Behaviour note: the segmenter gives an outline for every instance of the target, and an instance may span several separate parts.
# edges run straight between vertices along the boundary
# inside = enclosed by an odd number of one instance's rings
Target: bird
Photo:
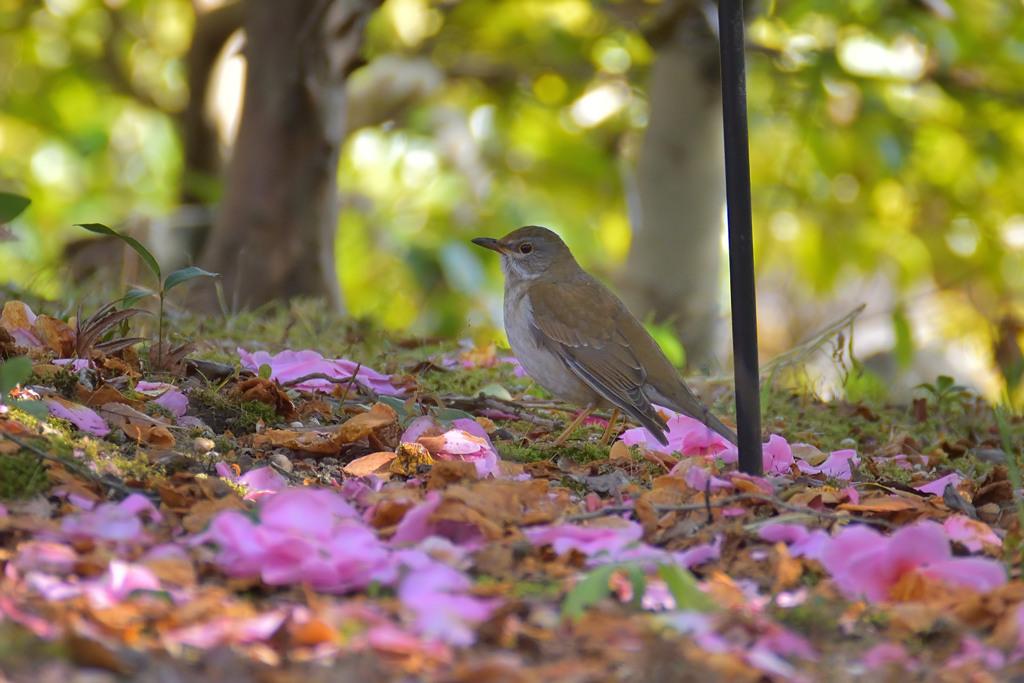
[[[527,374],[554,396],[585,408],[552,445],[561,446],[576,427],[597,408],[613,408],[612,419],[600,443],[605,446],[620,411],[647,429],[663,445],[668,445],[666,423],[653,403],[694,418],[735,445],[737,435],[696,398],[652,336],[609,288],[581,267],[558,234],[542,226],[524,226],[499,239],[484,237],[472,239],[473,244],[498,252],[504,277],[504,324],[511,349]]]

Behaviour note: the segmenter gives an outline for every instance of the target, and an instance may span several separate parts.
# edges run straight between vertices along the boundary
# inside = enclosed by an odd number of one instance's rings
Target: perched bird
[[[586,408],[555,442],[558,446],[597,407],[611,407],[616,410],[601,442],[606,443],[619,410],[639,422],[667,446],[666,423],[653,406],[653,402],[696,419],[735,444],[737,436],[697,399],[655,341],[612,291],[581,268],[564,242],[553,232],[540,226],[526,226],[499,239],[475,238],[474,244],[499,252],[505,280],[504,299],[504,323],[511,348],[527,373],[551,394]]]

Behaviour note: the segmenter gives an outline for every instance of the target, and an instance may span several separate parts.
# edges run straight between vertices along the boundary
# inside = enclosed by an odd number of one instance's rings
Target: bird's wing
[[[608,402],[621,409],[653,432],[668,429],[642,390],[646,377],[646,371],[619,328],[617,321],[624,309],[611,292],[595,280],[591,286],[573,289],[580,294],[575,299],[566,296],[566,290],[553,283],[536,283],[530,289],[530,303],[533,309],[535,338],[539,344],[553,350],[570,369]],[[586,336],[580,334],[580,328],[589,331]]]

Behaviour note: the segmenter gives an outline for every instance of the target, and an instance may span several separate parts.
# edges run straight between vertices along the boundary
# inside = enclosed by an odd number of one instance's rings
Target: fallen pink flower
[[[632,521],[612,526],[564,524],[527,528],[522,531],[527,539],[535,546],[551,545],[553,551],[558,555],[574,550],[588,557],[601,553],[606,553],[616,556],[628,546],[639,542],[643,533],[642,526]]]
[[[77,372],[83,369],[91,366],[91,361],[87,359],[54,359],[52,364],[62,366],[69,367],[73,372]]]
[[[68,544],[44,541],[28,541],[20,545],[12,564],[22,573],[34,570],[51,574],[64,574],[71,571],[79,558],[78,553]]]
[[[107,572],[99,578],[83,583],[84,592],[95,609],[107,609],[123,602],[137,591],[161,591],[162,587],[159,580],[149,568],[142,565],[134,564],[115,559],[110,561]]]
[[[708,490],[713,491],[732,488],[731,482],[719,476],[715,476],[707,469],[689,461],[682,460],[668,473],[673,476],[677,476],[685,462],[686,467],[685,471],[684,480],[689,487],[695,490],[702,491]]]
[[[846,449],[832,452],[827,459],[817,466],[810,465],[807,461],[800,460],[796,462],[798,469],[804,474],[820,474],[842,480],[850,480],[852,476],[852,467],[858,465],[861,460],[853,449]]]
[[[68,420],[78,428],[100,437],[106,436],[111,430],[104,420],[90,408],[58,397],[53,397],[43,400],[51,415]]]
[[[406,511],[390,540],[391,545],[397,547],[419,543],[433,536],[445,538],[465,548],[475,549],[481,546],[485,539],[478,526],[467,522],[459,522],[448,520],[432,520],[431,517],[443,501],[438,491],[428,491],[424,500]]]
[[[320,354],[312,350],[296,351],[283,351],[275,355],[262,351],[250,353],[243,349],[237,349],[243,367],[257,374],[261,365],[268,365],[271,369],[271,379],[283,383],[289,382],[311,374],[322,374],[337,379],[345,379],[355,376],[355,381],[379,394],[391,396],[404,393],[403,389],[396,388],[390,381],[390,376],[379,373],[367,367],[348,360],[340,359],[326,359]],[[325,379],[308,379],[293,387],[302,390],[318,390],[331,393],[338,385]]]
[[[965,515],[954,515],[946,519],[942,525],[950,540],[960,543],[971,552],[980,552],[986,544],[998,547],[1002,547],[1002,539],[985,523],[971,519]]]
[[[246,492],[243,498],[247,500],[256,500],[264,496],[284,490],[287,486],[287,481],[271,467],[265,467],[254,469],[240,475],[236,475],[230,466],[222,461],[215,464],[215,470],[219,476],[233,483],[240,484],[246,487]]]
[[[229,617],[221,617],[210,621],[165,631],[160,634],[160,638],[163,643],[177,646],[184,645],[201,649],[211,649],[224,646],[237,645],[266,641],[279,630],[287,617],[287,609],[277,608],[249,618]]]
[[[661,412],[671,416],[665,421],[669,429],[665,434],[669,442],[667,446],[663,446],[649,431],[641,427],[627,429],[619,439],[628,446],[642,445],[651,450],[666,452],[678,452],[684,455],[706,455],[715,456],[735,448],[725,439],[697,420],[659,406],[654,406]]]
[[[955,489],[963,479],[955,472],[946,475],[936,480],[923,485],[912,487],[916,490],[938,496],[942,496],[947,486],[952,485]]]
[[[441,460],[450,460],[470,462],[474,465],[478,477],[482,478],[500,473],[497,467],[498,456],[486,435],[483,437],[475,436],[461,429],[452,429],[435,438],[429,449],[434,457]]]
[[[135,386],[136,391],[152,398],[153,402],[167,409],[176,417],[181,417],[185,415],[188,405],[188,400],[178,387],[168,383],[140,381]]]
[[[472,587],[472,582],[462,573],[446,565],[436,562],[430,562],[419,566],[411,567],[398,589],[398,596],[404,607],[413,613],[414,628],[423,637],[440,640],[454,646],[470,646],[476,641],[476,635],[473,627],[487,620],[500,603],[498,599],[483,599],[464,594]]]
[[[930,522],[922,522],[898,530],[890,538],[864,525],[854,525],[844,528],[821,553],[821,564],[831,575],[837,586],[851,599],[864,598],[873,602],[890,600],[892,590],[907,573],[914,572],[955,585],[984,591],[1006,583],[1006,570],[996,561],[979,558],[954,558],[949,547],[949,539],[941,526]]]
[[[809,559],[818,560],[826,547],[830,544],[832,540],[828,533],[822,529],[809,530],[801,524],[773,523],[760,528],[757,535],[763,540],[773,543],[782,542],[787,544],[790,554],[795,557],[805,557]]]
[[[132,494],[119,503],[103,502],[86,511],[66,515],[61,521],[61,530],[68,539],[87,539],[109,541],[121,543],[142,543],[148,541],[149,537],[144,531],[141,517],[143,513],[154,521],[161,521],[162,517],[150,500],[140,494]]]

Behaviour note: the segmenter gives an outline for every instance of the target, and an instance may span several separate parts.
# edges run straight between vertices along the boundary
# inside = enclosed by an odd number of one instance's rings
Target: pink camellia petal
[[[897,567],[904,568],[911,568],[935,562],[941,562],[949,559],[952,555],[947,536],[941,526],[933,523],[920,523],[900,528],[889,538],[888,547],[888,557],[890,562],[895,562]]]
[[[144,533],[140,513],[147,512],[155,520],[159,520],[160,516],[151,502],[139,494],[132,494],[119,504],[109,503],[101,503],[91,510],[67,515],[61,521],[61,530],[70,539],[88,539],[118,542],[144,542],[149,538]]]
[[[325,489],[292,488],[266,499],[260,510],[260,519],[264,527],[277,530],[298,531],[316,538],[331,538],[333,533],[332,524],[340,519],[359,520],[359,514],[349,503],[332,491]]]
[[[136,391],[155,397],[153,402],[166,408],[176,417],[184,416],[188,406],[188,400],[178,387],[167,383],[140,381],[136,385]]]
[[[415,505],[405,512],[391,539],[391,545],[400,546],[420,542],[432,536],[439,536],[465,547],[476,547],[484,542],[484,537],[478,526],[474,524],[445,520],[435,522],[430,519],[442,502],[440,494],[436,491],[428,491],[424,501]]]
[[[957,558],[929,564],[919,569],[920,574],[962,587],[971,588],[978,591],[987,591],[1007,583],[1006,569],[999,563],[988,558]]]
[[[825,461],[818,466],[814,466],[802,460],[796,462],[798,469],[805,474],[821,474],[843,480],[850,480],[852,476],[852,466],[859,464],[860,460],[855,451],[851,449],[846,449],[832,452]]]
[[[958,486],[962,479],[957,473],[951,473],[927,484],[913,487],[916,490],[926,493],[939,496],[943,495],[947,485]]]
[[[685,470],[684,480],[690,488],[700,491],[707,489],[712,491],[731,488],[732,484],[727,480],[717,476],[712,475],[708,470],[692,463],[692,461],[681,460],[669,473],[675,476],[684,463],[688,466]]]
[[[643,533],[642,525],[630,522],[615,526],[583,526],[571,524],[565,524],[528,528],[522,531],[530,542],[536,546],[551,545],[554,552],[559,555],[575,550],[587,556],[603,552],[615,554],[622,550],[628,545],[639,541]]]
[[[413,420],[399,438],[400,443],[411,443],[416,441],[423,435],[440,433],[443,429],[435,418],[429,415],[423,415]]]
[[[669,442],[667,446],[660,444],[653,434],[644,428],[634,428],[624,431],[620,438],[627,446],[642,445],[652,450],[666,452],[678,452],[684,455],[718,455],[732,448],[729,442],[699,421],[688,416],[679,414],[660,406],[655,406],[660,412],[670,415],[666,422],[669,429],[665,435]]]
[[[970,518],[964,515],[955,515],[946,519],[942,526],[950,539],[960,543],[972,552],[978,552],[982,550],[985,544],[996,546],[1002,546],[1002,541],[990,527],[984,523]]]
[[[443,440],[439,450],[431,449],[433,456],[442,460],[459,460],[473,463],[478,477],[482,478],[499,473],[497,466],[498,456],[486,435],[482,437],[475,436],[461,429],[452,429],[442,435]],[[473,425],[477,424],[470,420]]]
[[[806,557],[810,559],[818,560],[832,539],[823,529],[810,530],[799,524],[772,523],[761,528],[758,533],[759,537],[766,541],[774,543],[783,542],[788,545],[790,554],[796,557]]]
[[[688,568],[696,567],[707,562],[719,559],[724,540],[723,536],[717,535],[712,543],[704,544],[699,544],[686,549],[687,550],[671,553],[675,560],[679,565]]]
[[[451,645],[467,647],[475,642],[475,633],[472,627],[488,619],[499,604],[498,600],[477,598],[463,594],[473,585],[463,573],[441,563],[431,562],[407,574],[398,591],[398,596],[404,606],[413,613],[416,630],[424,637],[439,639]]]
[[[59,397],[51,397],[44,401],[51,415],[67,420],[80,429],[101,437],[105,436],[110,432],[110,428],[100,416],[88,407],[68,401]]]
[[[161,641],[169,645],[184,645],[200,649],[211,649],[227,645],[243,645],[248,643],[265,641],[278,631],[287,617],[287,610],[279,608],[248,618],[241,618],[234,616],[218,618],[210,621],[165,631],[160,634]]]
[[[792,454],[792,450],[787,441],[782,437],[773,433],[769,439],[768,443],[762,446],[763,471],[767,474],[774,474],[779,475],[789,473],[791,467],[794,463],[794,459]]]
[[[111,560],[108,567],[108,571],[102,576],[86,585],[85,592],[91,603],[95,609],[106,609],[114,606],[124,601],[135,591],[161,591],[161,585],[159,580],[151,570],[145,566],[128,563],[120,560]]]
[[[253,372],[258,372],[260,365],[268,365],[271,369],[271,379],[282,383],[292,381],[308,375],[321,374],[338,379],[343,379],[355,376],[357,381],[377,393],[384,395],[398,395],[405,392],[391,384],[390,376],[379,373],[367,367],[348,360],[340,359],[326,359],[320,354],[312,350],[296,351],[283,351],[275,355],[260,351],[251,354],[243,349],[237,348],[243,367]],[[333,391],[336,384],[324,379],[308,379],[294,386],[295,388],[305,390]]]
[[[63,574],[71,570],[80,557],[69,544],[41,541],[28,541],[20,545],[13,563],[20,571],[25,572],[35,570],[52,574]]]
[[[236,475],[228,464],[223,462],[217,462],[214,467],[219,476],[233,483],[245,485],[246,489],[244,500],[257,500],[267,495],[284,490],[287,486],[287,481],[271,467],[264,467],[251,470],[241,475]]]
[[[56,365],[69,367],[72,371],[77,372],[85,368],[90,367],[91,362],[87,359],[55,359],[51,362]]]
[[[986,590],[1006,582],[1006,574],[1001,564],[992,560],[979,558],[952,558],[949,541],[942,527],[932,522],[922,522],[901,529],[888,538],[874,530],[858,525],[843,529],[822,552],[820,560],[837,585],[850,598],[862,597],[875,602],[888,600],[893,588],[906,573],[912,572],[957,585],[978,590]]]

